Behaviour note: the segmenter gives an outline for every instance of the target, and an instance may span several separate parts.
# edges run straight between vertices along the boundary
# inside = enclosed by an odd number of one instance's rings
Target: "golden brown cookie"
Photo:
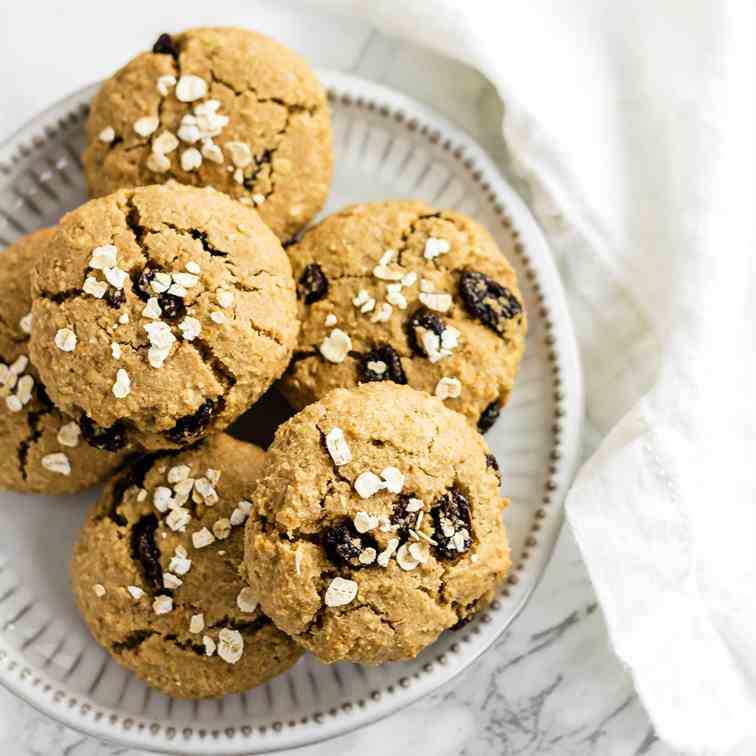
[[[148,449],[183,447],[214,431],[222,430],[260,396],[288,364],[298,331],[294,285],[288,260],[279,242],[255,211],[210,188],[200,189],[173,183],[122,191],[88,202],[63,218],[35,272],[31,352],[52,399],[63,411],[81,420],[87,439],[96,446],[118,448],[132,442]]]
[[[203,28],[160,37],[151,52],[138,55],[104,83],[93,102],[88,124],[88,144],[82,159],[91,194],[96,197],[124,187],[161,183],[171,178],[197,186],[212,186],[241,201],[256,205],[263,219],[284,242],[294,236],[323,206],[330,184],[332,160],[330,115],[325,92],[306,63],[286,47],[256,32],[230,28]]]
[[[305,233],[300,242],[287,248],[297,281],[302,328],[296,354],[281,388],[294,407],[299,409],[337,387],[351,387],[363,382],[390,381],[420,389],[444,399],[449,407],[466,415],[482,431],[488,430],[509,398],[524,350],[527,321],[515,273],[487,230],[471,219],[457,212],[436,210],[419,201],[401,200],[351,206],[329,217]]]
[[[186,698],[216,697],[247,690],[288,669],[301,656],[301,650],[262,614],[238,572],[243,554],[243,523],[251,506],[245,497],[264,460],[264,451],[219,433],[186,452],[145,457],[132,466],[108,486],[88,516],[76,546],[71,571],[77,604],[94,637],[118,662],[151,685],[169,695]]]
[[[81,437],[81,431],[76,421],[56,410],[50,401],[35,369],[28,357],[29,336],[32,327],[30,281],[33,267],[54,233],[53,229],[42,229],[22,238],[0,254],[0,389],[2,397],[0,405],[0,487],[19,492],[62,494],[78,492],[98,483],[114,472],[125,460],[124,453],[114,454],[93,449]]]
[[[244,561],[250,585],[264,612],[285,632],[326,662],[345,660],[372,664],[413,657],[445,630],[464,620],[492,599],[497,583],[510,569],[509,550],[501,515],[505,503],[500,496],[498,471],[484,441],[463,416],[446,408],[438,398],[391,382],[375,382],[351,390],[337,389],[279,427],[264,467],[250,496],[256,504],[247,523]]]

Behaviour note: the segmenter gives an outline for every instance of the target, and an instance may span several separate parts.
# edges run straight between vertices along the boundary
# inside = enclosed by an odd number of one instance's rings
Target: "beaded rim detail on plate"
[[[0,649],[0,664],[28,688],[40,690],[52,702],[77,710],[83,718],[100,724],[105,717],[111,726],[120,726],[123,732],[149,737],[125,741],[138,747],[159,748],[163,746],[187,747],[189,740],[208,745],[207,740],[262,738],[254,743],[242,743],[244,750],[260,747],[265,751],[291,746],[271,742],[267,736],[313,723],[323,726],[329,719],[353,717],[385,697],[410,688],[425,676],[434,674],[436,666],[449,665],[448,652],[457,656],[480,630],[480,624],[489,624],[520,581],[519,575],[539,544],[539,532],[547,518],[554,518],[557,531],[562,519],[562,501],[576,462],[576,449],[563,450],[564,417],[569,412],[573,423],[580,424],[582,413],[582,386],[576,354],[570,368],[574,373],[567,382],[573,387],[572,406],[566,406],[561,356],[552,333],[554,328],[549,307],[518,231],[487,179],[488,172],[496,174],[493,165],[479,166],[474,158],[466,155],[464,144],[456,144],[454,129],[441,117],[381,87],[354,77],[320,70],[320,77],[326,84],[329,101],[336,106],[365,111],[391,120],[417,135],[424,137],[432,147],[446,151],[482,190],[500,224],[513,238],[514,250],[538,306],[537,312],[546,333],[543,340],[551,367],[554,411],[548,473],[542,492],[541,506],[535,511],[525,546],[497,597],[488,608],[482,611],[458,634],[446,653],[441,653],[410,675],[404,675],[381,689],[373,689],[367,697],[345,702],[336,707],[284,722],[276,720],[253,727],[249,725],[220,729],[171,726],[133,715],[123,716],[79,698],[14,657],[5,649]],[[41,132],[19,141],[30,127],[24,127],[4,145],[17,144],[6,162],[0,161],[0,177],[12,175],[15,166],[51,141],[81,126],[89,112],[89,103],[79,101],[69,113],[42,127]],[[0,207],[0,219],[21,235],[30,231]],[[321,737],[314,737],[297,745],[333,737],[367,723],[359,721]],[[65,724],[100,737],[108,737],[100,731],[66,720]],[[71,163],[80,168],[80,157],[63,141]],[[528,592],[519,598],[520,603],[509,622],[521,611],[537,580]],[[89,97],[94,90],[87,88],[67,99]],[[551,551],[557,536],[552,534],[543,547]],[[45,179],[30,171],[31,179],[40,186]],[[12,690],[31,704],[36,705],[14,685]],[[471,657],[466,667],[488,648],[490,644]],[[370,95],[354,95],[348,90],[366,90]],[[29,205],[29,199],[17,191],[19,200]],[[447,138],[434,121],[453,136]],[[399,100],[400,106],[390,105],[388,99]],[[0,245],[11,243],[0,235]],[[459,136],[474,145],[469,136]],[[438,685],[449,681],[445,677]],[[155,741],[162,734],[164,740]]]

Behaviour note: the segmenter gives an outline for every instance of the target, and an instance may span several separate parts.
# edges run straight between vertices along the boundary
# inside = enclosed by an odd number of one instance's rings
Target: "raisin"
[[[409,530],[414,528],[417,518],[417,513],[407,512],[407,505],[412,497],[408,495],[400,494],[395,501],[390,521],[397,528],[397,532],[402,538],[406,538],[409,534]]]
[[[299,279],[298,286],[298,294],[304,301],[308,305],[318,301],[324,298],[328,291],[328,281],[322,270],[318,264],[313,263],[306,267]]]
[[[483,433],[490,429],[499,417],[501,409],[501,405],[499,401],[495,400],[488,405],[483,411],[479,417],[477,425],[480,432]]]
[[[372,350],[363,356],[361,366],[362,380],[368,382],[389,380],[402,385],[407,385],[407,380],[399,356],[393,348],[387,344],[378,344]],[[379,372],[368,366],[374,362],[382,363],[385,367],[383,371]]]
[[[470,532],[471,524],[470,506],[464,494],[456,488],[451,488],[447,493],[435,502],[431,512],[434,523],[434,539],[437,543],[434,548],[439,558],[446,559],[453,559],[469,549],[472,544],[472,540]]]
[[[164,317],[169,320],[174,320],[180,318],[185,314],[186,310],[183,299],[167,292],[164,292],[157,295],[158,304]],[[138,277],[134,282],[134,289],[138,296],[144,301],[156,296],[155,292],[152,290],[151,285],[158,270],[154,268],[146,267],[142,271]]]
[[[182,317],[185,313],[185,307],[183,299],[172,294],[163,293],[158,296],[158,304],[164,317],[169,320],[173,320]]]
[[[116,452],[122,449],[126,444],[126,438],[124,426],[121,421],[117,421],[108,428],[103,428],[97,424],[84,413],[80,417],[79,424],[83,437],[92,447],[111,452]]]
[[[195,440],[205,432],[213,416],[216,412],[217,408],[216,402],[211,399],[206,399],[192,415],[188,415],[181,418],[177,421],[173,428],[166,432],[167,437],[176,444],[186,445]]]
[[[425,307],[419,307],[407,321],[405,326],[409,344],[413,351],[422,356],[428,356],[423,346],[418,329],[424,329],[436,334],[440,339],[445,329],[444,321],[429,309]]]
[[[145,267],[133,283],[134,289],[139,298],[146,301],[154,295],[151,290],[151,283],[154,278],[156,272],[153,268]]]
[[[272,149],[265,149],[259,156],[254,156],[255,163],[255,167],[250,175],[249,175],[244,178],[243,185],[248,191],[254,191],[255,183],[259,175],[262,171],[265,165],[270,165],[272,161],[273,153]]]
[[[328,528],[321,535],[321,543],[329,560],[335,565],[340,567],[353,566],[352,562],[358,558],[362,550],[362,541],[351,529],[347,523]]]
[[[162,589],[162,570],[160,562],[160,553],[155,542],[155,535],[158,525],[158,520],[154,512],[140,518],[133,527],[131,533],[131,545],[132,557],[140,563],[147,581],[157,590]]]
[[[125,294],[123,289],[117,289],[109,287],[104,297],[105,300],[110,307],[118,310],[125,300]]]
[[[338,567],[360,568],[364,566],[358,559],[363,550],[370,548],[377,549],[377,543],[371,534],[358,534],[351,521],[346,520],[341,523],[328,528],[320,534],[320,542],[329,560]]]
[[[522,305],[509,289],[487,277],[483,273],[472,271],[464,271],[461,276],[459,282],[459,292],[465,304],[468,313],[501,336],[505,334],[506,322],[522,312]]]
[[[492,469],[495,473],[501,483],[501,475],[499,466],[498,462],[496,458],[493,454],[488,453],[486,456],[486,465],[487,469]]]
[[[167,33],[161,33],[153,46],[152,52],[156,54],[165,54],[170,55],[177,59],[179,51],[171,35]]]

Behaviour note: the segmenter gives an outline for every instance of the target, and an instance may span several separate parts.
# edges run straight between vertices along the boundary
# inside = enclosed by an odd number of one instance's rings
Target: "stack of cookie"
[[[104,83],[92,105],[83,162],[92,200],[63,217],[57,227],[36,232],[4,252],[0,325],[5,453],[0,468],[0,485],[15,491],[64,495],[107,482],[81,532],[71,567],[76,601],[97,642],[150,685],[177,697],[219,696],[252,688],[291,666],[306,649],[327,662],[342,660],[373,664],[413,657],[446,630],[464,622],[489,601],[510,565],[497,463],[479,432],[492,426],[512,389],[524,348],[526,317],[514,273],[487,231],[468,217],[409,200],[348,207],[302,232],[325,203],[331,176],[331,127],[326,95],[309,67],[285,47],[255,32],[232,29],[200,29],[161,38]],[[280,426],[267,452],[223,432],[280,379],[279,388],[297,414]]]

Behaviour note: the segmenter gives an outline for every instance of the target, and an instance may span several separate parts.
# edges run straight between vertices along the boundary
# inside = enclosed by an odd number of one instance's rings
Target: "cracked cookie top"
[[[301,408],[336,387],[352,387],[359,383],[389,381],[421,389],[444,400],[449,407],[465,414],[482,431],[488,430],[509,398],[524,350],[527,320],[515,273],[487,230],[470,218],[453,211],[439,211],[419,201],[389,201],[347,207],[306,232],[300,242],[287,248],[297,282],[302,329],[294,358],[281,387],[293,407]]]
[[[243,525],[251,506],[246,495],[266,456],[260,449],[219,433],[188,451],[147,456],[132,465],[110,483],[89,514],[76,544],[71,570],[74,590],[81,613],[97,641],[121,664],[164,693],[180,697],[214,697],[247,690],[286,670],[302,652],[260,612],[256,598],[238,573],[243,554]]]
[[[82,439],[79,424],[53,407],[34,367],[29,360],[29,338],[33,326],[30,286],[33,267],[54,233],[53,229],[42,229],[22,238],[0,254],[0,370],[0,488],[27,493],[64,494],[81,491],[105,479],[125,461],[124,454],[111,454],[93,449]]]
[[[160,183],[170,179],[197,186],[212,186],[239,200],[257,206],[262,217],[283,242],[293,237],[322,207],[329,189],[332,167],[330,114],[325,93],[306,62],[281,44],[253,31],[229,28],[203,28],[160,37],[151,51],[138,55],[104,83],[93,102],[88,123],[88,143],[82,158],[91,195],[100,196],[120,188]]]
[[[182,447],[225,427],[247,409],[287,367],[298,330],[294,285],[288,260],[279,242],[255,211],[210,188],[199,189],[172,183],[122,191],[89,202],[64,217],[35,268],[33,279],[33,320],[31,353],[54,404],[79,421],[83,437],[94,447],[113,451],[133,445],[149,449]]]
[[[327,662],[346,660],[371,664],[413,657],[445,630],[465,620],[492,599],[497,582],[507,573],[510,564],[497,469],[492,468],[486,443],[463,416],[446,408],[439,399],[393,382],[372,382],[350,390],[338,388],[279,427],[262,472],[248,497],[256,503],[246,525],[245,566],[249,582],[265,613],[295,640]]]

